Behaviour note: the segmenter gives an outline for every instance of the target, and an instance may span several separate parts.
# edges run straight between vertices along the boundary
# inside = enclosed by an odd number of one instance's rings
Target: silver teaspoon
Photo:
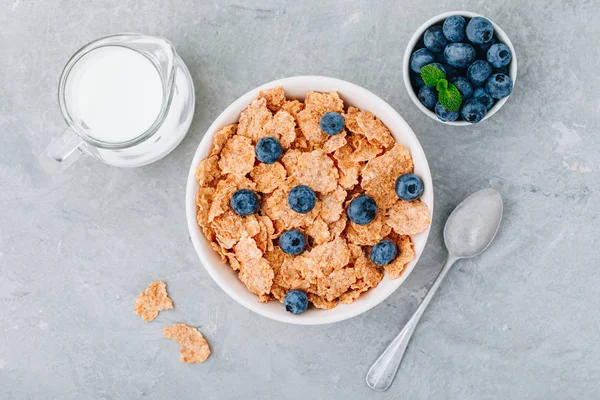
[[[452,265],[459,259],[473,257],[483,252],[492,242],[499,228],[503,212],[503,202],[499,193],[493,189],[485,189],[471,195],[460,203],[449,216],[444,229],[444,241],[449,253],[448,259],[423,300],[403,329],[375,362],[367,373],[366,382],[369,387],[376,391],[386,391],[391,385],[404,355],[413,333],[420,319]]]

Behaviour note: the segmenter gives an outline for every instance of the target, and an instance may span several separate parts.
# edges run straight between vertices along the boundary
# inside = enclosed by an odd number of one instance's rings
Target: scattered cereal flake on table
[[[352,135],[350,138],[350,143],[354,149],[350,157],[350,160],[355,162],[368,161],[374,158],[382,153],[383,149],[372,143],[368,141],[366,137],[362,135]]]
[[[266,99],[263,98],[255,100],[240,114],[238,125],[237,134],[243,136],[250,138],[255,143],[267,134],[263,131],[265,126],[273,117],[273,116],[267,105]]]
[[[272,137],[278,140],[284,150],[289,149],[296,138],[296,123],[292,115],[285,111],[279,111],[273,118],[273,119],[266,123],[264,128],[265,136]]]
[[[360,111],[356,116],[356,121],[360,129],[371,142],[375,142],[388,149],[396,143],[387,127],[371,113],[366,111]]]
[[[393,279],[399,278],[402,274],[407,264],[411,262],[414,259],[415,255],[412,242],[409,236],[402,236],[398,238],[395,234],[396,237],[391,238],[397,244],[399,252],[397,258],[391,263],[385,266],[384,267],[388,274],[388,278]]]
[[[274,273],[268,261],[262,257],[263,254],[257,245],[254,239],[250,237],[243,237],[234,247],[235,254],[241,265],[239,278],[251,292],[258,295],[269,294],[273,281]]]
[[[240,189],[246,189],[255,190],[256,186],[254,182],[244,177],[233,175],[229,175],[226,179],[220,180],[217,185],[213,197],[208,217],[209,222],[213,221],[218,216],[231,209],[230,200],[233,194]]]
[[[337,186],[335,190],[327,194],[320,194],[319,198],[322,204],[321,211],[321,216],[325,222],[332,223],[339,220],[344,210],[344,202],[346,199],[347,193],[341,186]]]
[[[171,326],[165,327],[163,330],[163,334],[166,338],[176,341],[180,346],[180,357],[183,362],[188,363],[196,363],[203,362],[210,356],[211,352],[209,345],[199,330],[188,325],[179,323]]]
[[[370,223],[366,225],[359,225],[351,221],[347,224],[346,235],[347,239],[351,242],[359,245],[370,246],[374,245],[390,233],[391,229],[385,222],[385,210],[378,210],[375,219]]]
[[[199,187],[196,197],[196,204],[198,209],[197,214],[197,223],[201,226],[206,226],[208,223],[208,217],[213,197],[215,192],[215,188],[209,187]]]
[[[215,134],[213,141],[213,147],[211,151],[211,156],[215,155],[219,155],[223,147],[228,140],[236,133],[238,124],[234,123],[223,128]]]
[[[344,146],[347,142],[346,136],[347,136],[346,132],[342,132],[332,136],[327,139],[323,145],[323,151],[326,153],[332,153],[338,149]]]
[[[161,281],[156,281],[151,283],[145,291],[141,292],[136,301],[134,311],[141,316],[142,320],[146,322],[151,321],[156,318],[161,310],[173,309],[173,302],[168,296],[166,288],[166,283]]]
[[[413,201],[411,202],[402,200],[398,200],[387,212],[387,218],[386,223],[393,228],[396,233],[400,235],[413,235],[424,231],[431,224],[430,216],[430,212],[426,204],[418,200]]]
[[[338,305],[338,300],[336,299],[329,301],[324,298],[312,293],[308,293],[307,295],[308,299],[316,308],[323,309],[327,310],[332,309]]]
[[[221,177],[221,172],[219,168],[217,155],[213,155],[201,161],[196,172],[196,178],[199,185],[201,187],[213,186],[215,181]]]
[[[221,156],[218,165],[222,173],[243,176],[250,172],[254,166],[255,156],[255,150],[250,139],[246,137],[238,135],[235,135],[227,141],[221,153]]]
[[[320,277],[317,281],[317,294],[328,301],[332,301],[348,290],[352,284],[357,280],[357,276],[353,268],[346,268],[334,271],[329,276]]]
[[[337,161],[339,173],[339,185],[348,191],[358,184],[358,178],[363,167],[361,163],[350,160],[354,149],[348,144],[335,151],[333,156]]]
[[[288,165],[284,162],[288,175],[292,176],[297,180],[299,184],[308,186],[316,192],[328,193],[336,189],[339,176],[338,171],[330,157],[329,157],[320,150],[313,150],[315,151],[301,153],[297,155],[297,159],[292,168],[288,168]]]
[[[341,269],[349,263],[350,259],[350,252],[346,240],[338,237],[332,241],[315,247],[307,253],[306,257],[313,260],[314,264],[320,267],[323,275],[330,275],[333,271]]]
[[[326,112],[332,111],[342,113],[344,105],[342,100],[337,92],[323,93],[312,91],[308,92],[306,97],[305,104],[306,108],[312,108],[319,111],[323,114]]]
[[[342,213],[341,217],[336,221],[334,222],[329,225],[330,236],[332,240],[335,239],[340,236],[345,229],[347,224],[347,217],[345,213]]]
[[[356,117],[360,110],[357,108],[353,107],[349,107],[346,113],[343,114],[344,119],[346,128],[351,132],[355,134],[362,134],[362,132],[356,121]]]
[[[272,112],[276,112],[280,110],[280,109],[286,101],[285,95],[283,87],[279,86],[274,88],[260,91],[257,99],[263,98],[266,100],[267,106]]]
[[[264,193],[270,193],[282,185],[286,178],[286,170],[280,162],[275,162],[271,164],[260,163],[254,167],[250,173],[250,177],[256,184],[257,191]]]
[[[330,240],[330,235],[329,228],[326,222],[319,216],[306,230],[306,234],[313,238],[315,244],[318,245],[324,244]]]
[[[296,121],[298,118],[298,113],[304,109],[305,105],[297,100],[293,100],[291,101],[287,101],[282,105],[282,109],[292,115]]]
[[[252,237],[258,234],[260,230],[260,226],[255,215],[241,216],[237,214],[232,210],[228,210],[213,220],[212,224],[218,243],[223,247],[227,249],[231,248],[244,236]]]
[[[365,189],[367,195],[371,196],[376,201],[378,209],[386,209],[392,206],[396,202],[397,198],[394,187],[396,179],[401,175],[413,171],[413,164],[412,159],[408,150],[404,145],[396,143],[394,147],[382,155],[370,160],[362,170],[362,188]]]

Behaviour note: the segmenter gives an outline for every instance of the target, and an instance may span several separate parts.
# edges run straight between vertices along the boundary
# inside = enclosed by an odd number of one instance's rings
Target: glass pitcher
[[[49,145],[40,157],[40,165],[49,172],[60,172],[75,162],[83,155],[88,154],[107,164],[119,167],[136,167],[151,163],[165,156],[177,146],[187,133],[193,117],[195,101],[194,87],[189,71],[169,41],[163,38],[128,33],[115,35],[99,39],[84,46],[71,57],[61,74],[58,93],[60,108],[68,127],[64,132]],[[162,103],[155,99],[157,114],[152,124],[142,132],[135,133],[124,140],[114,139],[109,140],[94,132],[93,124],[86,122],[85,117],[80,116],[66,98],[67,84],[73,69],[83,57],[93,51],[108,46],[115,46],[135,51],[149,60],[159,73],[162,90]],[[118,63],[110,61],[110,67],[117,68]],[[103,85],[96,82],[99,88]]]

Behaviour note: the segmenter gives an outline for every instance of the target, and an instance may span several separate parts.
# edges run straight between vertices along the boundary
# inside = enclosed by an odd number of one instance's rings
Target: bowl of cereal
[[[424,249],[430,229],[430,216],[433,210],[433,186],[427,159],[415,134],[401,116],[386,102],[366,89],[342,80],[317,76],[299,76],[274,81],[250,91],[231,104],[211,125],[201,141],[191,163],[186,190],[186,216],[191,240],[203,266],[222,289],[241,305],[263,316],[283,322],[306,325],[333,323],[361,314],[383,301],[401,285],[415,266]]]

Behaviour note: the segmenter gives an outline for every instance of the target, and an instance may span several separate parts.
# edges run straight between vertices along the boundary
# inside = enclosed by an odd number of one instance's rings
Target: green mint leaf
[[[445,79],[441,79],[437,82],[436,87],[436,88],[439,92],[444,91],[448,88],[448,81]]]
[[[439,80],[445,79],[444,73],[438,67],[431,65],[427,65],[422,67],[420,71],[421,76],[425,84],[429,86],[436,86]]]
[[[462,103],[462,97],[459,91],[454,84],[447,84],[447,89],[439,90],[438,96],[438,100],[443,107],[447,110],[453,112],[458,111]]]

